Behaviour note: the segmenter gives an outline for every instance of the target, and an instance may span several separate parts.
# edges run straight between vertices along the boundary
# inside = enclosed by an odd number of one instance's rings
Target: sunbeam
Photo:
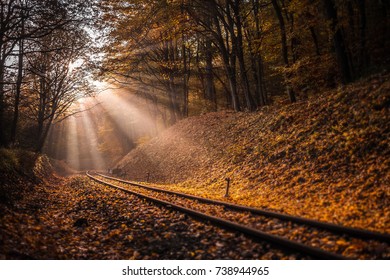
[[[147,141],[158,134],[163,125],[159,123],[155,110],[154,104],[149,100],[145,99],[143,92],[138,88],[130,88],[124,89],[105,82],[99,82],[95,86],[101,90],[101,93],[97,92],[95,97],[79,99],[71,108],[71,115],[64,120],[63,124],[57,124],[49,138],[48,148],[57,159],[64,159],[70,167],[76,170],[97,169],[104,169],[115,166],[119,160],[138,145]],[[60,126],[64,126],[63,131],[60,130]]]
[[[81,111],[85,111],[80,115],[84,131],[86,136],[84,140],[85,141],[87,141],[90,154],[92,161],[92,165],[94,169],[105,169],[105,163],[99,151],[98,140],[98,136],[96,130],[97,129],[92,120],[90,115],[90,111],[86,110],[86,107],[84,103],[81,103],[80,106]]]
[[[80,168],[80,157],[79,146],[77,129],[77,125],[76,118],[72,116],[73,117],[70,117],[68,121],[67,132],[67,147],[66,160],[69,165],[73,168],[77,170],[81,169]]]
[[[135,98],[128,99],[123,97],[121,93],[117,90],[108,90],[97,97],[97,100],[106,111],[112,119],[118,126],[122,132],[126,134],[128,138],[141,137],[147,135],[152,135],[156,133],[155,130],[156,130],[154,122],[151,119],[146,113],[141,111],[138,106],[129,102],[133,101],[135,103],[140,103],[140,101]]]

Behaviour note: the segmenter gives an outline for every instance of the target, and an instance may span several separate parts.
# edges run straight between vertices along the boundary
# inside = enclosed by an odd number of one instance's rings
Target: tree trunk
[[[171,76],[169,79],[168,91],[169,99],[169,107],[170,115],[169,124],[172,125],[176,123],[177,121],[177,104],[175,88],[174,82],[174,78]]]
[[[203,70],[201,66],[200,59],[200,53],[204,51],[203,48],[203,42],[199,39],[201,38],[197,37],[197,46],[195,60],[196,65],[197,69],[197,75],[200,83],[201,83],[203,91],[204,97],[207,98],[207,95],[205,81],[203,73]]]
[[[359,8],[360,20],[359,28],[360,32],[360,48],[359,52],[360,60],[360,74],[364,74],[369,66],[368,55],[366,44],[366,32],[367,22],[366,13],[365,0],[357,0]]]
[[[350,61],[349,61],[344,39],[341,30],[338,25],[339,24],[337,16],[337,12],[334,0],[323,0],[325,7],[327,16],[331,23],[331,31],[333,34],[333,42],[336,54],[337,61],[341,72],[342,83],[347,84],[351,82],[352,78],[350,66]]]
[[[310,31],[313,41],[315,47],[315,51],[317,56],[320,56],[321,53],[320,52],[318,40],[317,34],[316,33],[314,27],[310,27]]]
[[[37,152],[41,152],[43,147],[44,141],[44,113],[40,110],[38,118],[38,125],[37,140],[36,147],[35,151]]]
[[[279,22],[280,31],[281,33],[281,37],[282,55],[284,63],[287,68],[289,67],[288,51],[287,44],[287,38],[285,24],[281,9],[277,1],[278,0],[272,0],[272,4],[273,6]],[[296,102],[296,99],[294,91],[291,88],[288,83],[288,77],[285,77],[286,86],[286,90],[290,100],[292,103]]]
[[[263,74],[263,66],[261,53],[257,53],[252,54],[253,56],[253,68],[256,84],[257,93],[256,95],[257,99],[257,103],[262,106],[266,106],[268,102],[264,85]],[[254,13],[255,27],[255,38],[256,40],[260,40],[261,36],[261,31],[259,15],[259,0],[252,0],[252,4]],[[251,43],[252,39],[247,42]],[[252,49],[252,47],[249,48]]]
[[[0,82],[0,147],[5,147],[7,143],[5,134],[4,119],[5,104],[4,99],[4,87],[3,83]],[[3,75],[4,74],[0,73],[0,80]]]
[[[23,80],[24,50],[24,40],[20,38],[19,43],[18,68],[18,72],[16,84],[16,88],[14,106],[14,111],[12,124],[11,131],[11,139],[10,139],[12,144],[15,144],[16,140],[17,127],[18,123],[19,115],[19,108],[21,92],[21,88]],[[21,31],[22,31],[21,38],[23,38],[24,32],[24,21],[22,18],[22,22]]]
[[[299,39],[297,37],[294,33],[294,16],[292,13],[290,16],[291,20],[290,21],[290,32],[291,36],[290,43],[292,57],[293,65],[298,59],[298,52],[297,47],[299,43]]]
[[[185,42],[184,33],[182,36],[182,49],[183,59],[182,57],[183,63],[183,75],[182,80],[183,86],[182,84],[183,94],[183,110],[182,114],[184,117],[188,117],[188,105],[189,99],[188,101],[189,93],[188,83],[189,77],[189,73],[187,61],[187,50],[185,46]]]
[[[0,58],[0,147],[4,147],[7,145],[7,141],[5,133],[4,117],[5,111],[5,97],[4,80],[5,62],[3,53],[4,53],[3,49],[3,45],[0,41],[0,53],[1,51]]]
[[[241,106],[238,98],[237,85],[235,66],[236,62],[236,58],[235,47],[233,43],[232,48],[230,54],[228,49],[229,41],[228,32],[225,32],[226,36],[227,36],[225,40],[223,37],[221,27],[219,24],[218,18],[215,15],[214,20],[216,28],[216,34],[218,34],[217,39],[218,46],[221,54],[224,67],[229,83],[231,99],[233,110],[237,111],[241,111]]]
[[[237,31],[237,35],[236,37],[233,30],[232,38],[235,38],[235,42],[237,51],[237,55],[240,72],[241,81],[243,89],[247,107],[248,111],[253,111],[256,109],[257,105],[256,105],[250,90],[249,82],[245,65],[243,46],[242,24],[240,12],[240,0],[235,0],[233,4],[233,9],[235,20],[236,27]]]
[[[205,72],[206,76],[205,93],[207,99],[211,101],[214,105],[214,106],[213,110],[216,111],[217,109],[216,95],[214,83],[213,65],[213,61],[212,46],[211,41],[207,38],[206,37],[205,46],[205,59],[206,67]]]
[[[52,124],[55,115],[53,113],[47,122],[45,126],[44,121],[41,124],[40,122],[38,142],[35,150],[37,153],[41,153],[45,144],[46,140]]]

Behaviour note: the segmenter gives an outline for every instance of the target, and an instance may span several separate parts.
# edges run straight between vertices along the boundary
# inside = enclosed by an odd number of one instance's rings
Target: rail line
[[[255,238],[271,242],[281,247],[309,255],[318,259],[345,259],[357,257],[341,254],[342,248],[328,250],[329,244],[323,244],[323,239],[327,240],[330,232],[330,240],[345,246],[358,243],[366,243],[372,247],[383,248],[383,253],[378,257],[377,252],[375,258],[384,258],[390,254],[390,236],[386,234],[342,226],[265,210],[257,208],[253,208],[205,198],[144,185],[97,173],[95,176],[87,172],[87,176],[100,183],[143,198],[187,214],[199,219],[211,222],[221,227],[240,232]],[[291,232],[295,233],[301,243],[287,235]],[[366,253],[365,258],[371,258],[370,253]],[[280,229],[286,233],[279,234]]]

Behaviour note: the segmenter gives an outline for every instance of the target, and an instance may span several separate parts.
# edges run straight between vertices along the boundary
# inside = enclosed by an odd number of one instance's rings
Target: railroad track
[[[264,240],[286,249],[308,255],[316,259],[385,259],[390,258],[390,235],[332,224],[290,215],[218,201],[182,193],[170,191],[112,177],[97,173],[93,175],[87,172],[87,176],[99,183],[130,193],[172,209],[185,213],[194,217],[234,231],[240,232],[257,239]]]

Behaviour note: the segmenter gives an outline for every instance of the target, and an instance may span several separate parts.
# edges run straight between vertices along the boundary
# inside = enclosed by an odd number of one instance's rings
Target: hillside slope
[[[255,113],[218,112],[187,119],[180,122],[149,142],[132,151],[120,161],[117,167],[125,171],[128,179],[145,181],[150,172],[150,182],[164,184],[164,188],[175,189],[212,198],[223,199],[227,177],[231,178],[232,184],[228,200],[237,203],[272,209],[292,214],[390,233],[390,199],[390,150],[389,146],[390,132],[390,88],[389,75],[381,75],[346,87],[303,102],[278,108],[274,107],[265,108]]]
[[[15,150],[0,148],[0,211],[2,205],[12,205],[17,200],[24,196],[25,194],[33,191],[36,184],[43,183],[47,179],[52,178],[53,170],[50,160],[47,156],[23,150]]]

